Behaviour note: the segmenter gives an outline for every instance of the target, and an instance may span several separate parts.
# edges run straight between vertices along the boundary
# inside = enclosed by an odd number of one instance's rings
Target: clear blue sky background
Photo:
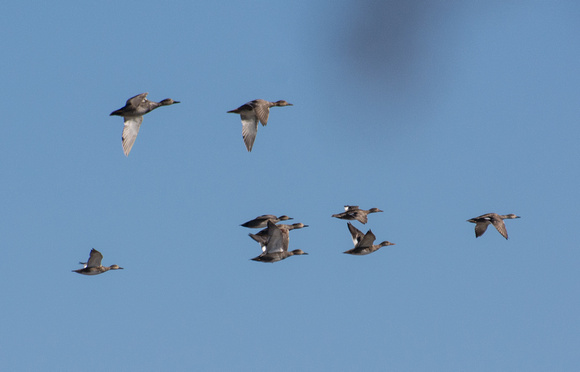
[[[575,2],[469,2],[349,1],[163,2],[146,0],[137,2],[14,1],[3,4],[0,21],[2,123],[0,127],[0,243],[1,249],[0,370],[58,371],[115,369],[127,371],[192,370],[225,371],[354,371],[577,371],[580,367],[580,250],[577,242],[580,172],[580,73],[580,6]],[[311,253],[269,265],[248,260],[261,252],[241,223],[264,213],[289,215],[311,227],[292,233],[291,246]],[[346,204],[381,208],[361,230],[371,228],[378,238],[397,244],[361,258],[340,253],[353,247],[345,221],[330,218]],[[128,159],[121,148],[122,118],[108,116],[131,96],[144,92],[154,101],[169,97],[183,103],[146,114],[140,133]],[[272,109],[268,126],[260,127],[252,154],[244,149],[239,116],[225,113],[255,98],[290,101],[295,106]],[[523,218],[506,222],[510,238],[507,242],[492,228],[478,240],[468,219],[487,212],[516,213]],[[93,247],[103,252],[105,265],[118,264],[126,269],[88,278],[72,273]]]

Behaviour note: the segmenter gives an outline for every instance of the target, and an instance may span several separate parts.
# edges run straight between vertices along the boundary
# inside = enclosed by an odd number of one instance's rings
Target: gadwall
[[[248,152],[251,152],[257,133],[258,127],[258,120],[263,126],[267,125],[270,107],[281,106],[292,106],[294,105],[283,100],[280,100],[276,102],[271,102],[260,99],[256,99],[241,106],[234,110],[228,111],[230,113],[240,114],[243,127],[242,132],[243,138]]]
[[[241,226],[249,228],[263,228],[267,226],[267,221],[269,220],[273,222],[273,223],[277,223],[281,221],[290,220],[294,219],[284,215],[278,217],[277,216],[268,214],[269,215],[263,215],[259,216],[254,219],[241,224]]]
[[[353,206],[345,205],[345,212],[337,214],[334,214],[330,217],[333,217],[345,220],[356,220],[365,225],[368,221],[368,214],[373,213],[384,212],[377,208],[372,208],[368,210],[362,210],[357,206]]]
[[[84,265],[84,268],[76,270],[71,270],[74,272],[85,275],[97,275],[105,272],[110,270],[114,270],[123,269],[117,265],[112,265],[108,267],[100,265],[103,257],[100,252],[93,248],[90,252],[90,257],[86,263],[80,262],[79,263]]]
[[[308,254],[299,249],[288,251],[289,241],[289,230],[284,228],[280,228],[269,220],[267,224],[268,235],[266,244],[263,248],[263,253],[259,256],[251,259],[255,261],[266,262],[276,262],[287,258],[294,255],[306,255]]]
[[[146,99],[148,93],[142,93],[127,100],[126,105],[122,108],[111,113],[110,116],[120,116],[124,117],[124,127],[122,135],[122,143],[124,154],[128,156],[135,141],[145,114],[161,106],[166,106],[179,103],[181,101],[175,101],[169,98],[163,100],[159,102],[150,101]]]
[[[374,252],[384,246],[395,245],[395,244],[388,241],[384,241],[377,245],[372,245],[376,238],[370,229],[363,236],[363,233],[352,225],[349,221],[347,224],[355,247],[342,253],[357,255],[366,255]]]
[[[261,245],[263,252],[268,241],[269,236],[267,227],[256,234],[249,234],[249,236]],[[304,228],[309,226],[302,223],[296,223],[291,225],[285,224],[281,224],[275,225],[284,232],[288,232],[295,229],[299,229]]]
[[[476,238],[484,234],[489,224],[493,224],[493,225],[502,236],[506,239],[508,239],[507,231],[505,226],[504,219],[513,219],[521,217],[514,214],[501,215],[494,213],[489,213],[467,220],[467,222],[475,223],[475,232]]]

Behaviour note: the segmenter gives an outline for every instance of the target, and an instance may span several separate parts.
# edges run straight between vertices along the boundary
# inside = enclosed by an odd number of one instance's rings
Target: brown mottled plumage
[[[93,248],[90,253],[90,257],[86,263],[79,263],[85,265],[84,269],[72,270],[72,271],[80,274],[87,275],[97,275],[105,272],[110,270],[114,270],[123,269],[117,265],[112,265],[108,267],[100,265],[103,257],[100,252]]]
[[[261,99],[256,99],[245,104],[233,110],[227,111],[229,113],[240,114],[243,127],[242,128],[242,135],[248,152],[251,152],[257,133],[259,121],[265,127],[267,124],[269,115],[269,111],[271,107],[293,106],[294,105],[283,100],[280,100],[276,102],[271,102]]]
[[[308,254],[299,249],[288,252],[289,240],[289,229],[284,227],[280,228],[269,220],[267,223],[268,228],[267,229],[268,233],[265,245],[262,247],[263,253],[259,256],[251,259],[253,260],[263,262],[276,262],[287,258],[294,255],[306,255]]]
[[[277,216],[268,214],[269,215],[263,215],[259,216],[254,219],[241,224],[241,226],[249,228],[263,228],[267,226],[267,221],[269,220],[273,222],[273,223],[277,223],[281,221],[290,220],[294,219],[284,215],[278,217]]]
[[[373,213],[384,212],[377,208],[372,208],[368,210],[362,210],[357,207],[359,206],[349,206],[347,205],[344,212],[338,214],[334,214],[330,217],[333,217],[345,220],[356,220],[364,224],[368,223],[368,214]]]
[[[342,253],[357,255],[366,255],[374,252],[384,246],[394,245],[396,244],[386,241],[384,241],[377,245],[372,245],[376,238],[370,229],[364,235],[361,231],[356,228],[349,222],[347,224],[355,247]]]
[[[467,222],[475,223],[475,232],[476,238],[484,234],[489,224],[493,224],[493,225],[502,236],[506,239],[508,239],[508,236],[504,221],[504,219],[513,219],[521,217],[514,214],[501,215],[494,213],[488,213],[483,215],[467,220]]]
[[[261,245],[263,252],[267,244],[269,235],[267,227],[256,234],[249,234],[249,236]],[[296,223],[291,225],[285,224],[281,224],[275,225],[284,232],[287,231],[291,231],[291,230],[304,228],[309,226],[302,223]]]
[[[126,101],[126,106],[111,113],[110,116],[120,116],[124,117],[124,127],[122,137],[122,143],[124,154],[128,156],[136,139],[145,114],[159,107],[180,103],[169,98],[163,100],[159,102],[150,101],[146,98],[149,93],[142,93],[131,98]]]

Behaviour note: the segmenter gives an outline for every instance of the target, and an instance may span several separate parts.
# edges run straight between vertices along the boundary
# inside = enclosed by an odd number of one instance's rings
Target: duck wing
[[[364,235],[362,232],[355,227],[349,222],[347,224],[352,237],[352,240],[355,247],[359,244],[362,239],[363,239]]]
[[[486,220],[487,219],[477,220],[475,227],[475,232],[476,238],[484,234],[487,228],[490,223],[490,221]]]
[[[244,142],[248,151],[251,152],[257,133],[258,127],[258,119],[254,111],[244,111],[240,113],[243,128],[242,126],[242,133]]]
[[[376,239],[375,235],[374,235],[370,229],[369,229],[362,239],[358,244],[356,247],[357,248],[362,248],[371,247]]]
[[[269,115],[269,108],[267,104],[258,102],[254,104],[254,108],[255,114],[258,119],[263,126],[266,126],[268,121]]]
[[[128,99],[126,103],[126,106],[130,106],[137,107],[145,101],[148,94],[149,93],[142,93]]]
[[[268,243],[268,237],[265,235],[255,234],[251,234],[250,232],[249,236],[254,240],[259,243],[263,253],[264,252],[266,251],[266,247]]]
[[[125,155],[128,156],[132,148],[138,134],[141,125],[143,120],[142,115],[137,117],[125,117],[124,123],[124,127],[122,135],[122,144]]]
[[[103,257],[101,253],[95,249],[93,248],[90,253],[90,256],[87,262],[85,267],[89,268],[92,267],[97,267],[101,266],[101,262]]]
[[[356,210],[352,212],[352,215],[354,218],[355,219],[363,224],[365,224],[368,222],[368,218],[367,216],[368,214],[361,210]],[[351,213],[350,211],[346,213]]]
[[[491,222],[493,225],[502,236],[506,239],[508,239],[508,236],[504,221],[500,218],[491,218]]]
[[[268,221],[268,241],[267,241],[265,253],[269,253],[282,252],[287,250],[288,246],[284,247],[284,239],[282,231],[274,224],[270,221]]]

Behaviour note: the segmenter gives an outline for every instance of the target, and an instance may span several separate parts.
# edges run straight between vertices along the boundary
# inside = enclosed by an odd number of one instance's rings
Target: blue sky
[[[61,371],[110,367],[126,371],[183,370],[294,371],[298,370],[441,371],[576,371],[580,366],[579,250],[575,242],[578,222],[580,151],[579,107],[580,7],[574,2],[448,2],[441,4],[396,1],[274,2],[144,2],[10,2],[0,14],[3,119],[0,128],[1,183],[0,242],[1,248],[0,369]],[[261,250],[240,224],[265,213],[290,216],[310,227],[292,233],[290,245],[310,253],[273,264],[250,262]],[[154,101],[170,97],[183,103],[147,114],[129,158],[124,157],[121,145],[122,119],[108,114],[123,106],[128,97],[144,92]],[[357,228],[397,244],[361,258],[340,253],[352,247],[346,222],[329,217],[347,204],[384,209]],[[255,98],[290,101],[294,107],[272,108],[268,127],[260,127],[252,153],[245,151],[239,116],[225,113]],[[523,218],[507,221],[508,242],[493,229],[477,240],[468,219],[489,212],[518,214]],[[126,269],[88,278],[72,273],[93,247],[102,252],[104,265],[118,264]]]

